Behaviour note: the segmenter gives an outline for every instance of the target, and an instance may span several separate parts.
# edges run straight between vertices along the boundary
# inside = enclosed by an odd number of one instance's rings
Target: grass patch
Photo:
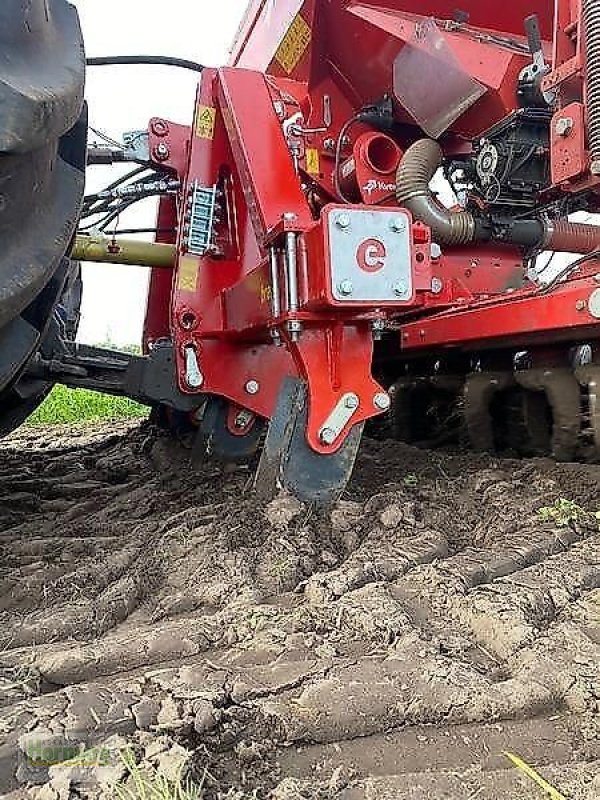
[[[57,384],[43,402],[29,418],[27,424],[32,425],[49,424],[76,423],[88,421],[117,420],[144,417],[148,412],[148,407],[122,397],[116,397],[85,389],[70,389],[62,385]]]
[[[180,767],[176,776],[171,779],[159,774],[151,767],[143,767],[137,764],[132,750],[126,750],[121,753],[121,759],[129,774],[129,781],[118,783],[113,789],[118,800],[201,800],[203,796],[203,785],[194,785],[189,779],[183,780]]]

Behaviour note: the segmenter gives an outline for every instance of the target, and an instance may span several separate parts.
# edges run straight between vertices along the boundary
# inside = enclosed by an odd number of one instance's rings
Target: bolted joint
[[[325,427],[320,431],[319,436],[321,442],[325,445],[330,445],[334,443],[337,437],[336,431],[329,427]]]
[[[384,392],[379,392],[374,395],[373,401],[374,407],[380,411],[385,411],[389,409],[391,404],[391,399],[388,393]]]

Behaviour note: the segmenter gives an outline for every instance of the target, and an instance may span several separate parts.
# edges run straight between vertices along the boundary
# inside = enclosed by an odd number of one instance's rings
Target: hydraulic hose
[[[582,7],[586,72],[587,94],[586,102],[588,114],[588,134],[590,155],[593,173],[600,172],[600,5],[597,0],[583,0]]]
[[[415,218],[431,228],[433,240],[439,244],[459,246],[478,241],[493,240],[499,243],[531,249],[547,249],[562,252],[587,254],[600,248],[600,226],[571,222],[565,218],[549,221],[543,219],[511,220],[492,219],[490,224],[479,223],[472,213],[465,211],[453,211],[442,206],[435,198],[429,185],[433,177],[443,161],[443,152],[436,140],[422,139],[413,144],[406,152],[398,168],[396,196],[399,204],[409,209]],[[597,131],[600,139],[600,123]],[[600,109],[600,91],[598,96]]]
[[[476,237],[476,222],[472,213],[464,211],[455,212],[443,207],[435,198],[429,187],[430,182],[443,161],[443,152],[439,144],[431,139],[422,139],[413,144],[406,152],[397,170],[396,182],[397,186],[396,194],[399,204],[409,209],[416,219],[428,225],[432,231],[433,238],[438,244],[461,245],[474,241]]]
[[[91,57],[86,59],[87,66],[109,66],[132,65],[154,65],[178,67],[198,72],[202,72],[205,66],[197,62],[175,57],[161,56],[133,55],[128,55],[124,56],[113,56]]]

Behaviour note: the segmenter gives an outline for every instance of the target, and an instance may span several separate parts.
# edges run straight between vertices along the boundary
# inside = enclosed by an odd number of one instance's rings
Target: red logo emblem
[[[359,268],[368,273],[374,273],[384,268],[387,253],[384,243],[376,239],[371,238],[362,242],[359,246],[356,253],[356,258]]]

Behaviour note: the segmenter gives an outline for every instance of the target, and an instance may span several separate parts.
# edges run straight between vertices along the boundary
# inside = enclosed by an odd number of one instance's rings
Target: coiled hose
[[[493,227],[479,224],[471,212],[450,210],[439,203],[428,186],[443,160],[443,152],[436,140],[422,139],[413,144],[406,152],[398,168],[396,195],[399,204],[411,211],[413,217],[431,228],[433,241],[441,245],[458,246],[491,239],[501,244],[533,249],[541,248],[558,251],[587,254],[600,248],[600,226],[572,222],[565,218],[549,221],[544,219],[532,220],[514,220],[508,228],[504,225],[499,234]],[[600,124],[597,132],[600,138]]]
[[[600,162],[600,3],[596,0],[583,0],[582,9],[586,70],[587,94],[588,126],[589,144],[591,163]]]
[[[398,168],[396,182],[396,196],[399,204],[409,209],[415,218],[425,223],[431,228],[433,238],[438,244],[457,245],[466,244],[473,241],[476,235],[476,225],[474,216],[469,212],[454,212],[442,206],[434,197],[429,187],[430,182],[443,161],[443,152],[439,144],[431,139],[422,139],[413,144],[406,152]]]

